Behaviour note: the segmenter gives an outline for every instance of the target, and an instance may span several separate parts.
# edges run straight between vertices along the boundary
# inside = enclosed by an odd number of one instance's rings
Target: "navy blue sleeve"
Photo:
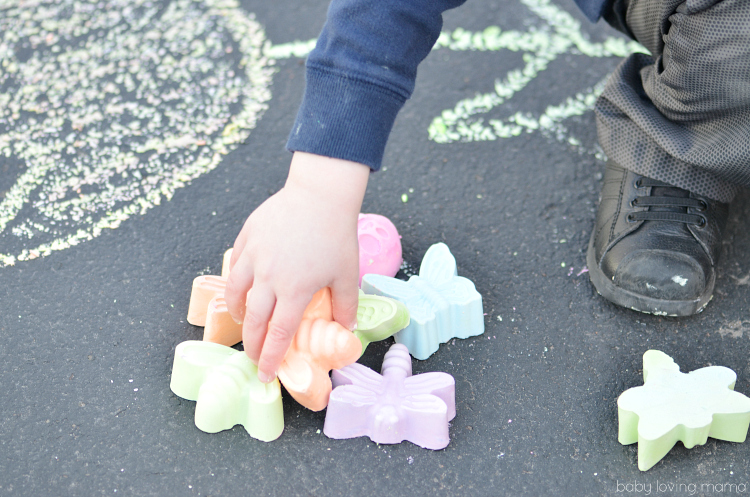
[[[380,168],[385,145],[398,112],[412,93],[419,63],[429,54],[442,29],[442,12],[462,4],[466,0],[333,0],[330,5],[326,23],[314,49],[307,58],[305,94],[287,144],[289,151],[301,151],[363,163],[373,170]]]
[[[575,0],[576,3],[581,10],[588,18],[591,22],[595,23],[603,16],[605,11],[609,9],[614,2],[614,0]]]

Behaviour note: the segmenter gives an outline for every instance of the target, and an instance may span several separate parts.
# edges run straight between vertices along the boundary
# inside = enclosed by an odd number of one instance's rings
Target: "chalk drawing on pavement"
[[[557,104],[548,106],[544,112],[537,116],[521,111],[505,118],[484,120],[480,116],[509,101],[560,56],[567,53],[592,57],[623,57],[636,52],[649,53],[641,44],[618,37],[610,37],[599,43],[591,42],[583,32],[580,23],[571,15],[548,0],[518,0],[543,22],[541,26],[534,26],[527,31],[503,30],[494,25],[477,33],[460,28],[442,32],[432,50],[471,51],[504,51],[523,52],[524,67],[509,72],[501,79],[496,79],[493,90],[460,101],[451,109],[447,109],[433,119],[428,129],[429,138],[438,143],[491,141],[537,131],[565,142],[583,152],[599,155],[598,151],[585,149],[579,140],[570,134],[562,123],[565,119],[583,114],[593,108],[594,103],[603,90],[606,78]],[[265,47],[265,53],[270,58],[304,57],[315,47],[315,39]]]
[[[446,110],[434,118],[428,129],[430,139],[440,143],[490,141],[536,131],[552,136],[577,148],[581,151],[598,155],[597,151],[585,150],[578,139],[571,135],[562,123],[565,119],[582,114],[591,109],[604,87],[606,78],[595,85],[565,99],[559,104],[548,106],[544,112],[537,116],[521,111],[505,118],[484,120],[481,116],[511,99],[547,68],[552,61],[564,53],[580,54],[592,57],[623,57],[635,52],[648,52],[639,44],[620,37],[610,37],[600,43],[591,42],[583,33],[579,22],[568,13],[547,0],[519,0],[545,23],[540,27],[535,27],[526,32],[504,31],[494,25],[479,32],[471,32],[460,28],[450,32],[443,32],[435,45],[435,49],[447,49],[455,51],[493,51],[506,50],[523,53],[524,67],[507,72],[504,78],[496,80],[492,91],[461,100],[451,109]]]
[[[32,259],[79,244],[171,198],[175,191],[218,165],[222,157],[244,141],[268,106],[274,63],[261,53],[265,37],[262,27],[233,0],[175,0],[164,6],[145,0],[109,0],[105,10],[97,0],[0,0],[0,161],[19,170],[15,183],[0,195],[0,267]]]
[[[21,170],[12,186],[0,193],[0,267],[45,256],[87,241],[172,197],[175,191],[218,165],[223,157],[244,141],[268,107],[275,59],[306,56],[315,45],[316,39],[273,45],[253,15],[241,10],[236,0],[174,0],[165,7],[146,0],[110,0],[107,10],[98,8],[99,0],[0,0],[0,160]],[[561,122],[589,110],[603,87],[603,82],[550,106],[540,115],[523,112],[485,122],[482,116],[508,102],[556,58],[567,53],[596,57],[623,56],[644,49],[639,45],[614,36],[599,44],[588,41],[576,19],[547,0],[518,0],[544,23],[525,32],[489,27],[478,33],[460,29],[441,33],[434,50],[523,52],[524,66],[495,81],[492,91],[462,100],[433,119],[427,131],[430,139],[439,143],[488,141],[538,131],[583,149]]]

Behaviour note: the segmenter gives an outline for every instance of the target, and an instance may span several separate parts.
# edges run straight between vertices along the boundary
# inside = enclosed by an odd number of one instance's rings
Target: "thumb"
[[[359,300],[357,279],[340,278],[331,285],[333,318],[338,323],[350,330],[356,329],[357,323],[357,312]]]

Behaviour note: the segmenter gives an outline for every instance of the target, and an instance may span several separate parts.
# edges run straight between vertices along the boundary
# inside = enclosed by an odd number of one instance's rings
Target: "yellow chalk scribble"
[[[548,107],[544,113],[536,117],[526,112],[519,112],[504,119],[492,119],[487,122],[477,117],[508,101],[547,68],[550,63],[564,53],[581,54],[591,57],[623,57],[634,52],[646,52],[638,43],[611,36],[601,43],[590,42],[583,34],[579,23],[568,13],[546,0],[519,0],[547,24],[543,29],[533,28],[527,32],[503,31],[494,25],[480,32],[471,32],[460,28],[450,32],[443,32],[435,45],[435,49],[449,49],[455,51],[491,51],[506,50],[523,53],[524,67],[508,72],[504,79],[496,79],[493,91],[459,101],[454,108],[443,111],[440,116],[434,118],[428,129],[429,138],[439,143],[486,141],[517,136],[524,132],[543,130],[555,132],[558,136],[565,137],[565,131],[559,124],[562,120],[581,114],[593,108],[594,102],[603,89],[604,80],[557,105]],[[565,141],[574,146],[581,145],[575,137],[567,137]]]
[[[438,50],[491,52],[505,50],[523,53],[524,67],[507,72],[505,78],[496,80],[492,91],[459,101],[454,108],[443,111],[440,116],[435,117],[428,128],[429,139],[439,143],[488,141],[517,136],[525,132],[541,131],[555,136],[558,140],[580,149],[580,141],[570,135],[561,124],[563,120],[590,111],[604,87],[605,79],[556,105],[549,106],[539,117],[527,112],[518,112],[506,118],[485,121],[478,117],[505,103],[522,90],[557,58],[567,53],[598,58],[607,57],[623,57],[635,52],[647,52],[645,48],[636,42],[619,37],[609,37],[600,43],[591,42],[583,33],[579,22],[549,0],[520,0],[529,10],[546,23],[541,27],[532,27],[528,31],[504,30],[494,25],[477,33],[460,28],[442,32],[432,50]],[[303,58],[314,48],[316,39],[268,46],[263,50],[268,57],[278,59],[294,57]]]
[[[89,240],[172,197],[175,191],[218,165],[223,157],[245,140],[268,106],[275,59],[305,57],[315,46],[316,39],[271,45],[254,16],[243,11],[236,0],[174,0],[164,10],[147,0],[111,0],[106,11],[97,7],[97,0],[42,0],[31,2],[0,0],[0,156],[19,169],[14,185],[0,185],[0,267],[44,256]],[[585,37],[577,20],[548,0],[519,0],[545,23],[523,32],[491,26],[477,33],[461,29],[441,33],[434,50],[522,52],[524,65],[497,80],[492,91],[464,99],[434,118],[428,129],[429,138],[439,143],[497,140],[539,130],[582,150],[580,142],[560,122],[590,110],[603,88],[603,81],[554,105],[537,116],[521,111],[504,118],[484,120],[479,117],[511,99],[562,54],[580,54],[592,57],[623,57],[644,47],[614,36],[595,44]]]

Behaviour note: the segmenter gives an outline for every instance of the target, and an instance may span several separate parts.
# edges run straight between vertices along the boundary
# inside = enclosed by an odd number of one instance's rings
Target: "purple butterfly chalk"
[[[445,448],[449,442],[448,424],[455,416],[455,380],[448,373],[432,372],[412,376],[411,357],[406,346],[394,343],[385,355],[381,375],[362,365],[355,363],[333,372],[332,381],[334,388],[330,396],[324,427],[325,436],[336,439],[347,439],[366,435],[374,442],[382,444],[394,444],[407,440],[424,448],[435,450]]]

